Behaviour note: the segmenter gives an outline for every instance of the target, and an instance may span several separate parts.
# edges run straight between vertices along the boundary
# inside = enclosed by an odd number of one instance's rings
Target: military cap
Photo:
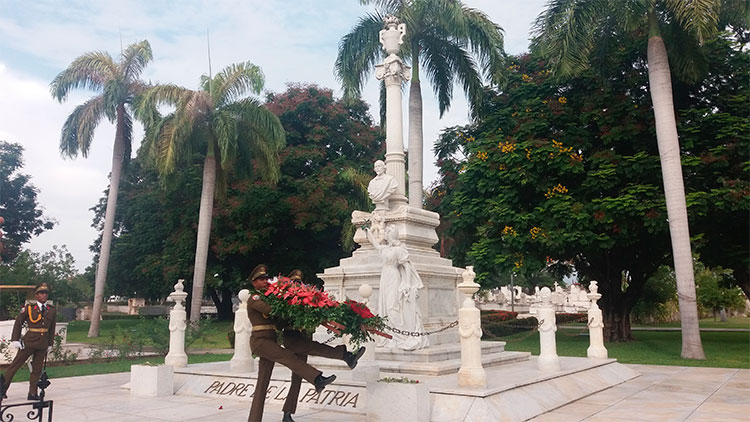
[[[251,282],[255,280],[256,279],[263,277],[267,278],[271,278],[268,274],[268,270],[267,266],[263,264],[258,264],[253,270],[250,275],[249,279]]]
[[[288,276],[289,279],[297,281],[302,281],[303,277],[303,272],[299,269],[294,269]]]
[[[47,284],[48,283],[42,283],[38,285],[37,285],[35,289],[35,293],[46,292],[48,293],[49,292],[49,288]]]

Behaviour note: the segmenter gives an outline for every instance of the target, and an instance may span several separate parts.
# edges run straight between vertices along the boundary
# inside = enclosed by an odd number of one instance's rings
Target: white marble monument
[[[230,368],[234,370],[245,372],[249,372],[254,370],[254,362],[249,345],[249,341],[252,327],[247,312],[247,304],[250,297],[250,291],[247,289],[242,289],[238,294],[240,303],[235,313],[235,318],[233,328],[235,334],[234,353],[230,361]]]
[[[598,292],[598,285],[597,281],[591,281],[590,286],[590,293],[587,293],[591,303],[588,312],[588,321],[590,345],[587,351],[587,357],[591,358],[604,359],[608,358],[608,352],[604,345],[603,332],[604,327],[602,310],[598,306],[597,301],[602,297]]]
[[[539,322],[540,354],[538,358],[538,366],[540,370],[547,371],[559,371],[560,367],[559,358],[556,352],[556,333],[557,329],[555,311],[551,303],[551,290],[546,287],[541,289],[540,294],[542,301],[537,311],[537,318]]]

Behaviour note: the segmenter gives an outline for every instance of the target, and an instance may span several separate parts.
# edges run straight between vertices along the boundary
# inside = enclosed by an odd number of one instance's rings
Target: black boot
[[[359,359],[364,355],[366,348],[361,346],[356,353],[346,352],[344,359],[350,369],[354,369],[357,365]]]
[[[289,412],[284,412],[283,415],[282,422],[295,422],[293,418],[292,419],[292,414]]]
[[[325,377],[321,374],[315,378],[314,383],[315,389],[317,393],[321,392],[328,385],[332,383],[336,379],[336,375],[332,375],[328,377]]]

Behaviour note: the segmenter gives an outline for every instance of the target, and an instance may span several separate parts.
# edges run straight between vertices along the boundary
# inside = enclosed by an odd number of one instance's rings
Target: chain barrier
[[[515,335],[519,333],[515,333],[504,335],[495,335],[488,330],[483,330],[484,335],[492,339],[501,339],[507,342],[515,342],[524,340],[539,331],[539,329],[543,324],[545,320],[540,320],[535,328],[528,325],[512,325],[514,324],[503,325],[503,327],[514,329],[520,329],[519,332],[528,330],[528,333],[520,337],[508,338],[507,337]],[[571,323],[586,322],[585,326],[581,327],[581,329],[576,331],[572,330],[558,330],[558,332],[562,332],[564,336],[574,337],[579,336],[587,331],[592,321],[588,320],[588,316],[585,315],[579,318],[565,322],[565,324]],[[568,331],[573,331],[573,333],[568,333]]]
[[[459,322],[457,320],[445,326],[435,330],[426,332],[419,332],[415,331],[401,330],[395,327],[385,326],[386,330],[390,331],[396,334],[401,335],[413,337],[427,336],[441,332],[457,326]]]
[[[588,316],[586,315],[574,320],[568,321],[564,324],[575,323],[579,323],[586,322],[586,326],[582,326],[580,330],[567,329],[562,331],[563,335],[570,337],[576,337],[581,335],[585,332],[587,332],[592,321],[588,320]]]

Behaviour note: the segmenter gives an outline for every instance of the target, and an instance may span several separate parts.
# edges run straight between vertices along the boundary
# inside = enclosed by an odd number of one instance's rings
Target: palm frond
[[[695,36],[684,29],[680,22],[676,21],[672,21],[662,26],[662,34],[668,53],[670,69],[674,76],[683,81],[689,83],[695,83],[705,76],[708,70],[708,63],[699,43]]]
[[[666,8],[674,15],[677,20],[686,31],[696,36],[699,43],[702,43],[716,33],[720,14],[721,0],[664,0]]]
[[[56,76],[50,84],[50,90],[52,97],[61,102],[65,100],[70,90],[79,88],[97,91],[101,90],[106,81],[116,78],[117,74],[117,66],[109,54],[105,52],[98,51],[87,53],[77,58],[64,70]]]
[[[263,72],[259,67],[249,62],[230,65],[217,74],[213,80],[212,92],[215,104],[218,107],[232,102],[251,92],[257,95],[261,93],[264,87],[265,79]]]
[[[377,60],[383,57],[382,51],[379,40],[379,32],[383,27],[383,15],[376,12],[362,17],[351,31],[345,35],[339,45],[338,55],[335,64],[335,75],[342,84],[344,92],[344,98],[354,98],[358,97],[365,82],[369,76]]]
[[[539,49],[542,54],[550,59],[556,74],[563,77],[569,77],[578,73],[588,67],[588,57],[593,47],[595,30],[601,19],[607,13],[608,1],[604,0],[550,0],[546,8],[535,21],[532,31],[533,39],[532,44]]]
[[[359,0],[361,5],[374,5],[382,11],[387,13],[394,14],[404,7],[404,4],[408,2],[404,0]]]
[[[97,96],[76,107],[68,117],[63,125],[59,147],[61,155],[72,158],[77,156],[79,151],[83,157],[87,157],[94,131],[100,121],[105,114],[105,103],[102,96]]]
[[[123,51],[120,66],[123,79],[127,81],[133,81],[138,78],[148,63],[153,60],[153,56],[150,44],[147,40],[144,40],[130,45]]]
[[[466,30],[466,38],[470,44],[472,53],[479,58],[479,65],[486,77],[491,78],[495,78],[503,73],[500,71],[505,67],[504,40],[503,29],[489,19],[487,15],[478,10],[466,7],[462,7],[463,20]]]
[[[260,169],[260,176],[266,180],[274,183],[279,180],[280,173],[278,159],[278,153],[285,144],[285,132],[278,117],[256,100],[251,98],[245,98],[226,107],[226,111],[232,113],[238,125],[238,132],[239,136],[237,150],[241,159],[253,158]]]
[[[225,110],[222,110],[215,113],[211,125],[211,131],[215,134],[216,144],[218,148],[220,159],[218,162],[219,166],[224,169],[231,167],[231,160],[237,156],[238,146],[238,125],[232,114]]]

